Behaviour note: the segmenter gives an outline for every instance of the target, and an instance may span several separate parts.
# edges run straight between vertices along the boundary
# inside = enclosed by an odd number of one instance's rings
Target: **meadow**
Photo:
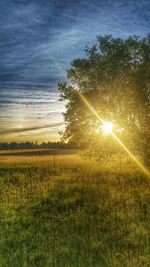
[[[0,151],[0,267],[100,267],[146,267],[150,266],[150,180],[142,173],[130,162],[121,165],[117,162],[110,164],[106,164],[102,165],[98,162],[82,158],[79,153],[71,150],[69,154],[67,151],[53,153],[53,151],[26,151]]]

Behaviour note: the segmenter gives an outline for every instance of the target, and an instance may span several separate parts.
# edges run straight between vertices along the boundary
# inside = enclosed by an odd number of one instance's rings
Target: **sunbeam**
[[[129,150],[125,145],[116,135],[116,134],[113,133],[112,128],[111,129],[109,132],[112,136],[124,150],[129,156],[137,165],[146,175],[150,177],[150,173],[140,162]],[[82,94],[78,92],[78,94],[80,97],[88,107],[95,115],[102,124],[103,125],[105,125],[106,121],[101,118],[97,112],[88,101]]]

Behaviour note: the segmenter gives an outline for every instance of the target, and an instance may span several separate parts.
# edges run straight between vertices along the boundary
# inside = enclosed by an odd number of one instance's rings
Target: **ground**
[[[102,165],[98,162],[87,160],[81,156],[81,152],[74,151],[26,150],[19,150],[15,151],[0,151],[0,158],[0,266],[5,267],[26,267],[30,266],[43,267],[120,267],[146,267],[150,265],[150,180],[130,163],[121,165],[116,162],[110,165],[106,164]]]

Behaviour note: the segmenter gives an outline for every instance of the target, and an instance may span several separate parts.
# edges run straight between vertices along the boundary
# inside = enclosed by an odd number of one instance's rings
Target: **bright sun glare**
[[[111,122],[105,121],[104,121],[101,127],[103,132],[103,134],[107,135],[111,133],[112,133],[113,128],[113,124]]]

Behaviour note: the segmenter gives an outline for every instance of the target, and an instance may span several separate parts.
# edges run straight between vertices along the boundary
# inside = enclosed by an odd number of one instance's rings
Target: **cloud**
[[[61,121],[61,123],[56,123],[48,125],[42,126],[38,126],[23,128],[19,128],[9,129],[1,130],[0,133],[2,135],[17,133],[22,132],[26,132],[38,130],[57,127],[60,126],[64,125],[63,124]]]
[[[20,90],[21,89],[13,90],[4,89],[0,91],[0,111],[1,109],[0,116],[0,130],[1,140],[7,132],[7,136],[15,131],[19,129],[20,134],[20,138],[25,138],[25,131],[21,129],[30,129],[34,128],[34,132],[31,132],[32,140],[35,140],[43,128],[43,130],[47,127],[53,126],[54,127],[48,128],[47,132],[51,138],[52,129],[55,130],[55,134],[57,135],[58,128],[64,128],[64,124],[63,117],[61,113],[65,111],[65,104],[58,100],[59,96],[58,92],[52,92],[49,90],[42,89],[32,90],[28,89]],[[17,138],[13,133],[12,137],[16,139]]]
[[[150,9],[149,0],[76,0],[44,0],[0,0],[0,7],[1,12],[0,21],[0,49],[1,53],[0,68],[0,126],[2,130],[7,129],[7,126],[14,129],[18,128],[25,128],[29,125],[37,126],[39,117],[43,126],[48,125],[52,121],[58,122],[63,120],[61,113],[65,108],[65,104],[59,103],[58,98],[57,83],[66,80],[66,69],[68,69],[71,61],[75,58],[85,56],[84,51],[85,45],[90,45],[96,42],[96,36],[99,35],[111,34],[116,37],[121,37],[125,38],[130,35],[135,34],[142,36],[146,35],[149,31],[150,19]],[[57,101],[52,93],[57,91]]]
[[[142,1],[138,0],[129,1],[121,0],[112,1],[108,0],[96,1],[91,1],[87,0],[77,1],[68,0],[62,1],[44,1],[44,6],[42,1],[17,1],[3,0],[0,4],[1,11],[3,10],[0,21],[1,27],[0,31],[1,37],[0,45],[2,53],[0,66],[1,82],[1,86],[7,82],[7,87],[12,86],[15,88],[17,82],[20,81],[35,83],[41,82],[45,84],[45,88],[53,82],[55,84],[65,78],[65,69],[68,68],[70,62],[74,57],[83,56],[84,45],[96,41],[96,35],[111,33],[116,36],[125,36],[136,33],[136,34],[143,35],[149,31],[150,16],[149,0]],[[10,85],[7,81],[12,82]]]

